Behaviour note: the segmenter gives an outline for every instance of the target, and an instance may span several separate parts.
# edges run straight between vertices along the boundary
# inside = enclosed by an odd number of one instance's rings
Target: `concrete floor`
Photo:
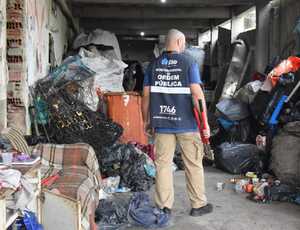
[[[300,230],[300,206],[292,204],[275,202],[271,204],[258,204],[248,200],[245,198],[245,194],[236,194],[231,186],[227,186],[224,191],[220,192],[216,191],[216,182],[223,182],[233,177],[213,168],[206,168],[206,183],[207,195],[210,203],[214,204],[214,212],[202,217],[191,217],[188,215],[190,207],[185,188],[185,183],[184,172],[180,171],[175,173],[175,191],[176,195],[172,221],[167,229],[174,230]],[[127,228],[132,230],[136,230],[141,228]],[[151,194],[153,198],[153,188]]]

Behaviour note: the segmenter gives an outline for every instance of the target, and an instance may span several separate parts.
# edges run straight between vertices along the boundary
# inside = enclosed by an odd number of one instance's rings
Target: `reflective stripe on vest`
[[[188,87],[175,88],[161,87],[155,86],[151,86],[151,90],[150,88],[151,93],[155,93],[170,94],[191,94],[190,88]]]

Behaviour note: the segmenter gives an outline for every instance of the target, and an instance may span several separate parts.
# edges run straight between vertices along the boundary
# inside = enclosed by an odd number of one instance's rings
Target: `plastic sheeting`
[[[82,59],[83,64],[95,72],[93,87],[95,92],[99,88],[103,92],[107,91],[114,92],[123,92],[124,90],[123,85],[124,69],[128,66],[125,63],[112,57],[113,56],[109,57],[108,53],[106,53],[106,57],[99,53],[91,52],[82,48],[79,53]]]
[[[122,60],[121,55],[121,53],[118,40],[117,39],[116,35],[108,31],[103,30],[99,29],[95,29],[92,33],[88,34],[82,33],[78,35],[73,44],[73,48],[75,49],[79,49],[81,47],[85,47],[91,45],[100,45],[109,47],[113,48],[119,60]]]
[[[147,165],[147,160],[149,160],[145,154],[141,152],[132,145],[116,144],[111,147],[103,148],[100,158],[101,170],[102,174],[108,176],[115,176],[119,175],[121,177],[120,186],[129,188],[133,191],[148,191],[153,183],[153,179],[147,173],[145,169],[145,165]]]
[[[219,112],[231,121],[237,121],[245,119],[250,116],[249,110],[247,104],[241,102],[235,99],[225,99],[221,101],[216,105],[216,106]]]
[[[217,167],[230,173],[235,174],[243,174],[249,172],[247,171],[252,171],[256,172],[258,168],[259,162],[259,150],[256,145],[251,144],[233,143],[228,143],[226,142],[219,146],[215,152],[215,158]]]
[[[234,95],[236,91],[242,74],[248,51],[247,47],[244,41],[242,40],[238,40],[234,42],[235,46],[234,51],[230,65],[228,71],[223,90],[221,98],[223,99],[226,98],[230,98]]]
[[[251,104],[254,100],[255,97],[259,91],[263,84],[264,83],[258,80],[257,80],[252,82],[251,82],[245,85],[245,86],[238,90],[236,94],[235,93],[235,98],[247,104]]]

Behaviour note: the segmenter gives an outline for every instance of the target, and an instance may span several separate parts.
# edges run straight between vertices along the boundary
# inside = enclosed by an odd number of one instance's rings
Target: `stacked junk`
[[[238,192],[249,193],[248,198],[253,201],[267,203],[273,201],[287,201],[300,204],[300,119],[300,56],[291,56],[286,59],[275,58],[273,62],[266,67],[265,73],[255,73],[250,82],[242,85],[244,73],[247,45],[242,41],[238,41],[235,45],[233,56],[225,81],[224,88],[215,93],[220,95],[213,118],[209,116],[213,135],[211,139],[211,145],[214,150],[216,167],[227,172],[238,176],[227,182],[220,182],[216,185],[218,190],[222,190],[227,184]]]
[[[155,173],[153,146],[142,143],[121,141],[124,133],[123,126],[113,121],[107,114],[106,100],[103,92],[123,92],[134,89],[134,78],[132,72],[121,59],[120,49],[115,35],[105,31],[97,30],[92,33],[79,35],[74,43],[73,54],[66,58],[62,64],[54,69],[44,78],[36,82],[30,91],[32,98],[31,115],[34,137],[31,144],[42,142],[61,144],[88,143],[93,147],[97,155],[103,180],[99,206],[96,212],[96,220],[102,229],[120,229],[132,224],[149,228],[167,226],[169,216],[152,206],[147,193],[154,183]],[[242,41],[236,42],[232,61],[222,91],[216,92],[216,98],[220,98],[217,103],[215,116],[208,116],[213,135],[210,141],[215,155],[214,163],[218,168],[238,176],[230,181],[238,192],[249,192],[249,199],[259,202],[286,201],[300,203],[298,186],[300,185],[300,57],[292,56],[285,60],[276,59],[266,69],[264,74],[254,73],[252,81],[243,86],[241,75],[245,75],[244,63],[247,59],[246,54],[246,44]],[[183,168],[180,149],[176,149],[174,161],[174,170]],[[218,189],[222,190],[225,183],[218,183]]]
[[[165,227],[168,222],[168,216],[160,210],[151,205],[149,197],[145,192],[150,190],[154,182],[155,173],[153,145],[135,142],[121,142],[124,129],[121,125],[108,118],[105,96],[104,92],[121,92],[125,94],[124,83],[128,85],[128,78],[125,74],[130,71],[124,71],[127,65],[121,61],[120,49],[115,35],[105,31],[97,30],[90,34],[80,34],[74,43],[74,54],[66,58],[61,65],[53,69],[45,78],[41,79],[30,89],[32,102],[31,113],[33,136],[30,141],[32,145],[40,142],[60,144],[88,143],[93,147],[97,155],[103,180],[99,206],[96,212],[96,219],[101,229],[118,229],[131,225],[147,227]]]

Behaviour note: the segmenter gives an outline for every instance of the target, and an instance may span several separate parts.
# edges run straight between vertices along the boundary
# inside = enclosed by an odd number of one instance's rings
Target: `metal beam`
[[[189,5],[208,6],[224,6],[243,5],[250,5],[255,3],[255,0],[167,0],[167,1],[164,5]],[[72,0],[72,2],[77,3],[82,3],[89,4],[87,3],[102,4],[121,4],[126,5],[130,4],[141,5],[163,5],[159,0]]]
[[[88,18],[106,18],[113,19],[111,18],[128,19],[140,19],[138,20],[147,19],[210,19],[212,18],[217,19],[223,19],[230,18],[231,14],[230,9],[226,7],[207,7],[203,8],[191,7],[134,7],[128,7],[97,5],[82,5],[78,6],[74,6],[73,11],[74,15],[81,18],[83,17]]]
[[[108,30],[115,29],[120,29],[124,28],[136,30],[157,29],[165,29],[176,28],[182,30],[195,29],[199,29],[208,28],[210,25],[210,21],[205,19],[192,20],[176,19],[152,19],[148,20],[120,19],[103,19],[85,18],[81,18],[80,23],[81,27],[86,28],[88,27],[101,28]]]

